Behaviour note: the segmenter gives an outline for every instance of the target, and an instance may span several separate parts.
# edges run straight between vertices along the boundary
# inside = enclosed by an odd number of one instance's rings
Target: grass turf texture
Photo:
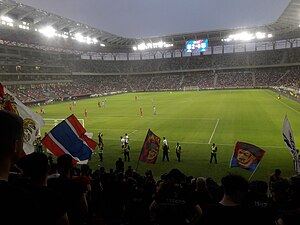
[[[86,130],[94,134],[93,139],[97,141],[97,134],[100,130],[104,135],[104,160],[101,164],[107,171],[111,168],[115,168],[115,161],[121,156],[120,137],[127,133],[129,134],[131,151],[130,155],[131,161],[125,164],[125,169],[130,165],[135,169],[137,165],[138,159],[148,128],[161,138],[165,135],[170,146],[170,162],[162,162],[162,148],[160,151],[157,163],[153,165],[139,163],[138,172],[143,174],[147,169],[151,169],[157,178],[164,173],[175,167],[180,169],[187,175],[211,177],[217,181],[229,172],[237,173],[249,178],[252,173],[239,168],[229,168],[229,163],[232,155],[235,142],[240,141],[251,143],[264,149],[266,153],[257,170],[251,179],[267,180],[275,168],[281,168],[283,176],[294,176],[293,160],[283,141],[282,134],[283,117],[287,114],[294,134],[296,146],[300,135],[300,104],[285,97],[277,100],[277,94],[269,90],[217,90],[214,91],[133,93],[111,96],[106,96],[105,109],[97,106],[98,101],[103,101],[105,97],[77,100],[77,106],[70,111],[69,106],[71,102],[66,102],[43,106],[45,110],[44,118],[56,118],[63,119],[74,113],[78,119],[83,118]],[[210,154],[210,145],[215,142],[218,146],[218,164],[209,164]],[[182,160],[179,164],[176,159],[175,146],[177,141],[182,145]],[[99,155],[94,153],[89,163],[92,169],[99,168]],[[42,135],[53,128],[53,125],[45,125],[42,129]],[[153,102],[157,109],[157,114],[153,116]],[[140,107],[143,107],[143,117],[140,116]],[[85,108],[88,112],[88,117],[84,118]],[[135,102],[135,96],[140,96],[140,100]],[[39,107],[33,109],[39,112]]]

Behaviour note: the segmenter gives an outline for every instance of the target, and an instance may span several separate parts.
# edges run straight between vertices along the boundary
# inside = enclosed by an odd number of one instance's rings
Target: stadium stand
[[[295,15],[300,13],[300,0],[292,0],[281,16],[273,24],[248,28],[254,32],[260,29],[275,33],[271,40],[256,40],[246,44],[240,43],[227,44],[222,41],[238,29],[166,36],[161,38],[174,41],[174,47],[167,50],[149,50],[145,52],[133,52],[131,47],[139,41],[122,37],[49,13],[10,1],[0,1],[1,18],[6,15],[14,18],[17,25],[42,19],[56,19],[55,27],[63,34],[67,33],[68,40],[61,37],[46,38],[34,30],[34,24],[29,23],[31,30],[13,28],[4,21],[0,25],[0,81],[25,104],[34,104],[129,92],[152,91],[171,91],[250,88],[271,88],[286,95],[294,93],[292,97],[299,100],[300,76],[300,56],[299,21]],[[291,225],[299,223],[300,195],[300,177],[295,176],[282,179],[273,184],[269,193],[265,192],[266,183],[248,183],[242,177],[224,176],[223,187],[210,177],[194,177],[183,174],[178,170],[172,170],[164,174],[152,174],[151,170],[142,175],[130,168],[120,174],[111,168],[109,173],[105,167],[94,170],[77,166],[71,173],[74,182],[84,183],[89,215],[82,219],[84,225],[125,224],[129,225],[142,224],[162,224],[166,221],[161,212],[166,212],[180,221],[186,221],[186,224],[216,224],[209,218],[211,209],[217,209],[224,216],[219,204],[226,196],[224,186],[232,193],[239,191],[225,182],[231,179],[246,192],[244,199],[237,199],[242,207],[237,206],[236,202],[231,202],[241,214],[255,215],[257,224],[272,224],[276,221]],[[187,56],[184,49],[184,41],[196,38],[210,37],[210,52]],[[85,33],[95,34],[98,42],[104,40],[106,47],[99,45],[85,45],[71,38],[74,27]],[[10,173],[9,182],[15,185],[26,184],[29,178],[20,173]],[[195,214],[189,214],[191,206],[201,206],[201,221],[193,221]],[[181,193],[180,197],[173,195],[168,209],[163,203],[169,197],[165,192],[171,189],[172,193]],[[254,50],[247,50],[247,44],[254,45]],[[232,46],[232,52],[226,53],[227,45]],[[154,203],[158,205],[152,211],[148,210]],[[150,42],[156,42],[155,38],[144,38]],[[238,44],[242,44],[242,51],[238,51]]]

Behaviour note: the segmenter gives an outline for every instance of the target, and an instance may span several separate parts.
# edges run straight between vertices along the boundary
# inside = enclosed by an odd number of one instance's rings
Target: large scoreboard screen
[[[187,55],[191,53],[196,53],[205,52],[207,50],[208,46],[208,39],[203,39],[205,40],[190,40],[186,42],[186,53]]]

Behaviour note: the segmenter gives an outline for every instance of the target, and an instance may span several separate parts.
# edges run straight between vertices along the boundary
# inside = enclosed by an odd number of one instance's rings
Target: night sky
[[[184,33],[215,30],[267,24],[274,22],[282,13],[288,4],[290,0],[18,0],[18,2],[38,8],[100,29],[115,34],[125,37],[132,37],[136,38],[143,37],[159,36]]]

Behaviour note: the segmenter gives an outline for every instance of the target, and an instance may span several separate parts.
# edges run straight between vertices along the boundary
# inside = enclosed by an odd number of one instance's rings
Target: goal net
[[[184,86],[183,89],[183,91],[199,91],[199,86]]]
[[[66,119],[51,118],[44,118],[45,126],[51,127],[55,127],[56,126],[61,122],[65,120]],[[83,125],[81,126],[85,127],[84,120],[85,119],[78,119],[78,121]]]

